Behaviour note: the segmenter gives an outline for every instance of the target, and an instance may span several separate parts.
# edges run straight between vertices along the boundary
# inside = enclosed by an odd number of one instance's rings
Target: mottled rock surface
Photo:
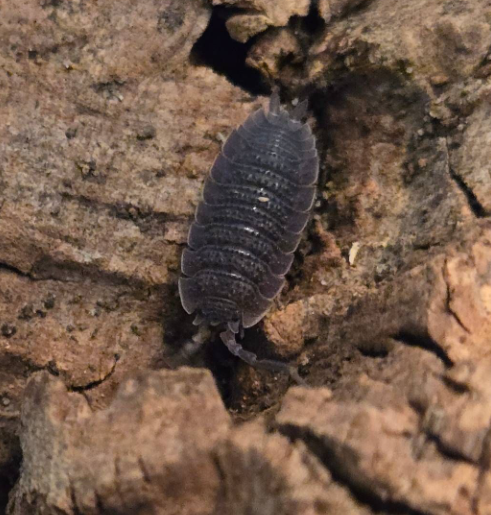
[[[30,1],[0,5],[0,513],[8,501],[10,515],[127,513],[394,514],[491,514],[490,438],[491,418],[491,249],[490,200],[491,4],[486,0],[320,0],[316,2],[253,0],[194,0],[78,2]],[[275,82],[285,103],[308,97],[308,119],[316,135],[321,161],[318,201],[283,292],[261,325],[246,332],[243,344],[261,357],[295,361],[311,389],[291,388],[288,378],[238,364],[214,338],[195,357],[186,358],[178,352],[195,330],[180,306],[176,288],[180,256],[204,178],[228,132],[267,99],[253,96]],[[199,368],[170,371],[182,363],[211,369],[214,377]]]
[[[226,26],[228,31],[233,39],[242,43],[246,42],[252,37],[264,31],[269,27],[283,27],[287,25],[291,17],[296,16],[301,16],[305,17],[308,13],[310,5],[309,0],[283,0],[279,2],[272,0],[212,0],[212,5],[216,6],[223,5],[234,8],[239,8],[241,12],[234,14],[227,19]]]
[[[22,412],[22,424],[27,428],[20,438],[24,457],[20,480],[11,499],[10,513],[24,514],[30,510],[40,513],[97,513],[101,511],[139,510],[144,514],[156,509],[160,513],[179,513],[177,506],[185,498],[189,513],[212,513],[216,491],[220,484],[219,473],[210,456],[210,448],[228,432],[230,420],[216,389],[211,375],[206,371],[183,369],[182,372],[156,372],[125,381],[109,409],[93,413],[84,397],[76,393],[69,393],[61,381],[53,379],[46,371],[35,375],[27,387]]]
[[[347,490],[335,483],[329,473],[302,443],[292,444],[286,437],[268,434],[262,424],[253,422],[234,429],[209,371],[183,368],[179,371],[165,371],[142,374],[123,383],[109,409],[93,412],[82,395],[68,392],[62,382],[43,372],[34,375],[27,387],[22,412],[23,431],[21,441],[24,457],[20,480],[12,493],[8,513],[13,514],[37,513],[54,514],[102,513],[209,514],[304,514],[338,513],[341,508],[344,513],[364,515],[368,512],[351,498]]]
[[[3,6],[0,24],[0,119],[0,181],[2,192],[0,203],[0,407],[0,467],[9,465],[19,452],[16,442],[20,396],[31,372],[46,369],[61,377],[69,388],[83,391],[94,407],[106,406],[118,382],[130,371],[163,366],[163,333],[172,334],[164,319],[182,319],[176,287],[180,253],[200,191],[200,183],[220,146],[221,135],[246,115],[253,104],[223,78],[205,68],[188,66],[190,49],[207,26],[211,10],[202,2],[143,3],[135,12],[131,2],[110,2],[103,5],[33,1]],[[235,106],[234,113],[224,111],[233,97]],[[208,102],[210,92],[220,95],[218,101]]]

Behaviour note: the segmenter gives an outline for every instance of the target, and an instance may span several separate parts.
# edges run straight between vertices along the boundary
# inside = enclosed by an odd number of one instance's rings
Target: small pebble
[[[11,325],[12,324],[4,323],[1,328],[1,332],[4,337],[8,338],[16,334],[17,330],[15,326]]]
[[[137,139],[141,141],[144,140],[153,139],[156,135],[156,130],[154,126],[150,125],[146,125],[137,131]]]
[[[350,265],[354,267],[355,260],[359,251],[361,246],[359,242],[354,242],[349,252],[349,255],[348,260]]]
[[[67,139],[72,139],[76,137],[78,128],[74,126],[72,127],[70,127],[66,130],[65,135]]]
[[[53,309],[55,305],[55,298],[54,296],[50,294],[46,299],[44,302],[44,307],[47,309]]]

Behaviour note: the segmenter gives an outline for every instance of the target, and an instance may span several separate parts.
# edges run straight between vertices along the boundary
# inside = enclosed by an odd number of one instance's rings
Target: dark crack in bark
[[[101,378],[97,380],[92,381],[84,385],[69,385],[68,388],[69,391],[82,393],[93,389],[97,387],[103,383],[111,377],[114,373],[118,362],[120,358],[119,355],[115,355],[113,364],[109,372]]]
[[[449,149],[448,138],[445,138],[446,164],[449,175],[454,182],[460,190],[463,193],[472,212],[476,218],[484,218],[488,216],[488,214],[485,209],[479,201],[477,197],[470,187],[466,184],[464,180],[453,168],[450,163],[450,153]]]
[[[452,298],[452,294],[448,278],[447,272],[446,272],[448,260],[446,259],[444,264],[443,273],[443,278],[445,282],[446,288],[446,297],[445,306],[449,314],[453,315],[452,316],[463,330],[470,335],[471,331],[464,323],[457,313],[452,307],[451,304]]]
[[[479,501],[482,494],[482,491],[485,486],[485,478],[491,469],[491,420],[487,432],[483,440],[482,452],[479,461],[479,474],[475,491],[471,502],[471,506],[474,513],[479,514]]]
[[[449,368],[454,364],[440,344],[434,340],[428,335],[415,335],[406,331],[401,331],[392,338],[399,342],[411,346],[418,347],[434,354],[444,363],[445,367]]]
[[[292,425],[282,425],[278,430],[291,441],[302,440],[307,447],[322,463],[330,472],[334,481],[348,490],[358,502],[368,507],[376,513],[388,513],[396,515],[428,515],[428,513],[416,509],[401,501],[393,501],[379,495],[369,484],[369,479],[360,473],[356,473],[355,465],[358,458],[354,452],[348,447],[344,447],[325,437],[321,438],[309,431]]]
[[[152,483],[151,476],[145,464],[145,461],[142,456],[138,456],[138,463],[144,482],[148,484]]]
[[[72,510],[73,508],[74,515],[83,515],[83,513],[80,509],[77,502],[76,497],[75,488],[73,484],[72,478],[69,477],[69,494],[72,505]]]

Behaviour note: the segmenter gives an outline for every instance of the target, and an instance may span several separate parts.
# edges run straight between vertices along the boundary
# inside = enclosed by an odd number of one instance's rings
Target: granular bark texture
[[[209,371],[183,368],[179,371],[164,371],[142,374],[124,382],[110,407],[94,413],[80,394],[68,393],[62,382],[43,372],[34,375],[26,389],[21,421],[26,428],[21,437],[24,459],[20,480],[11,495],[9,514],[39,513],[54,514],[102,513],[209,514],[299,514],[335,513],[338,508],[347,513],[364,515],[368,512],[351,499],[348,492],[333,481],[329,473],[302,443],[294,444],[278,434],[268,434],[260,423],[253,422],[234,429]]]
[[[29,0],[0,5],[0,509],[12,515],[51,514],[379,514],[482,515],[491,513],[490,437],[491,419],[491,144],[491,4],[486,0],[318,0],[311,2],[283,0],[160,0],[88,2]],[[309,99],[308,121],[317,139],[322,168],[314,212],[281,295],[260,325],[247,331],[242,345],[262,358],[295,361],[310,389],[292,387],[287,377],[239,364],[213,336],[192,358],[181,351],[194,335],[192,321],[182,310],[177,291],[179,261],[204,180],[227,134],[267,100],[250,94],[268,89],[278,84],[284,104]]]

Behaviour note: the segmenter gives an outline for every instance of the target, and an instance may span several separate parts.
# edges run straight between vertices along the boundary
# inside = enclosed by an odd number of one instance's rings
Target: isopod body
[[[270,99],[269,110],[259,109],[248,117],[245,122],[231,133],[214,163],[206,180],[202,199],[189,233],[188,244],[182,255],[182,275],[179,281],[179,290],[183,307],[189,313],[197,312],[197,323],[223,327],[222,339],[233,353],[258,365],[254,355],[243,350],[235,341],[235,333],[260,321],[284,285],[284,277],[290,268],[295,250],[308,219],[314,200],[319,165],[314,136],[309,126],[301,121],[307,103],[303,103],[290,113],[281,106],[276,91]]]

